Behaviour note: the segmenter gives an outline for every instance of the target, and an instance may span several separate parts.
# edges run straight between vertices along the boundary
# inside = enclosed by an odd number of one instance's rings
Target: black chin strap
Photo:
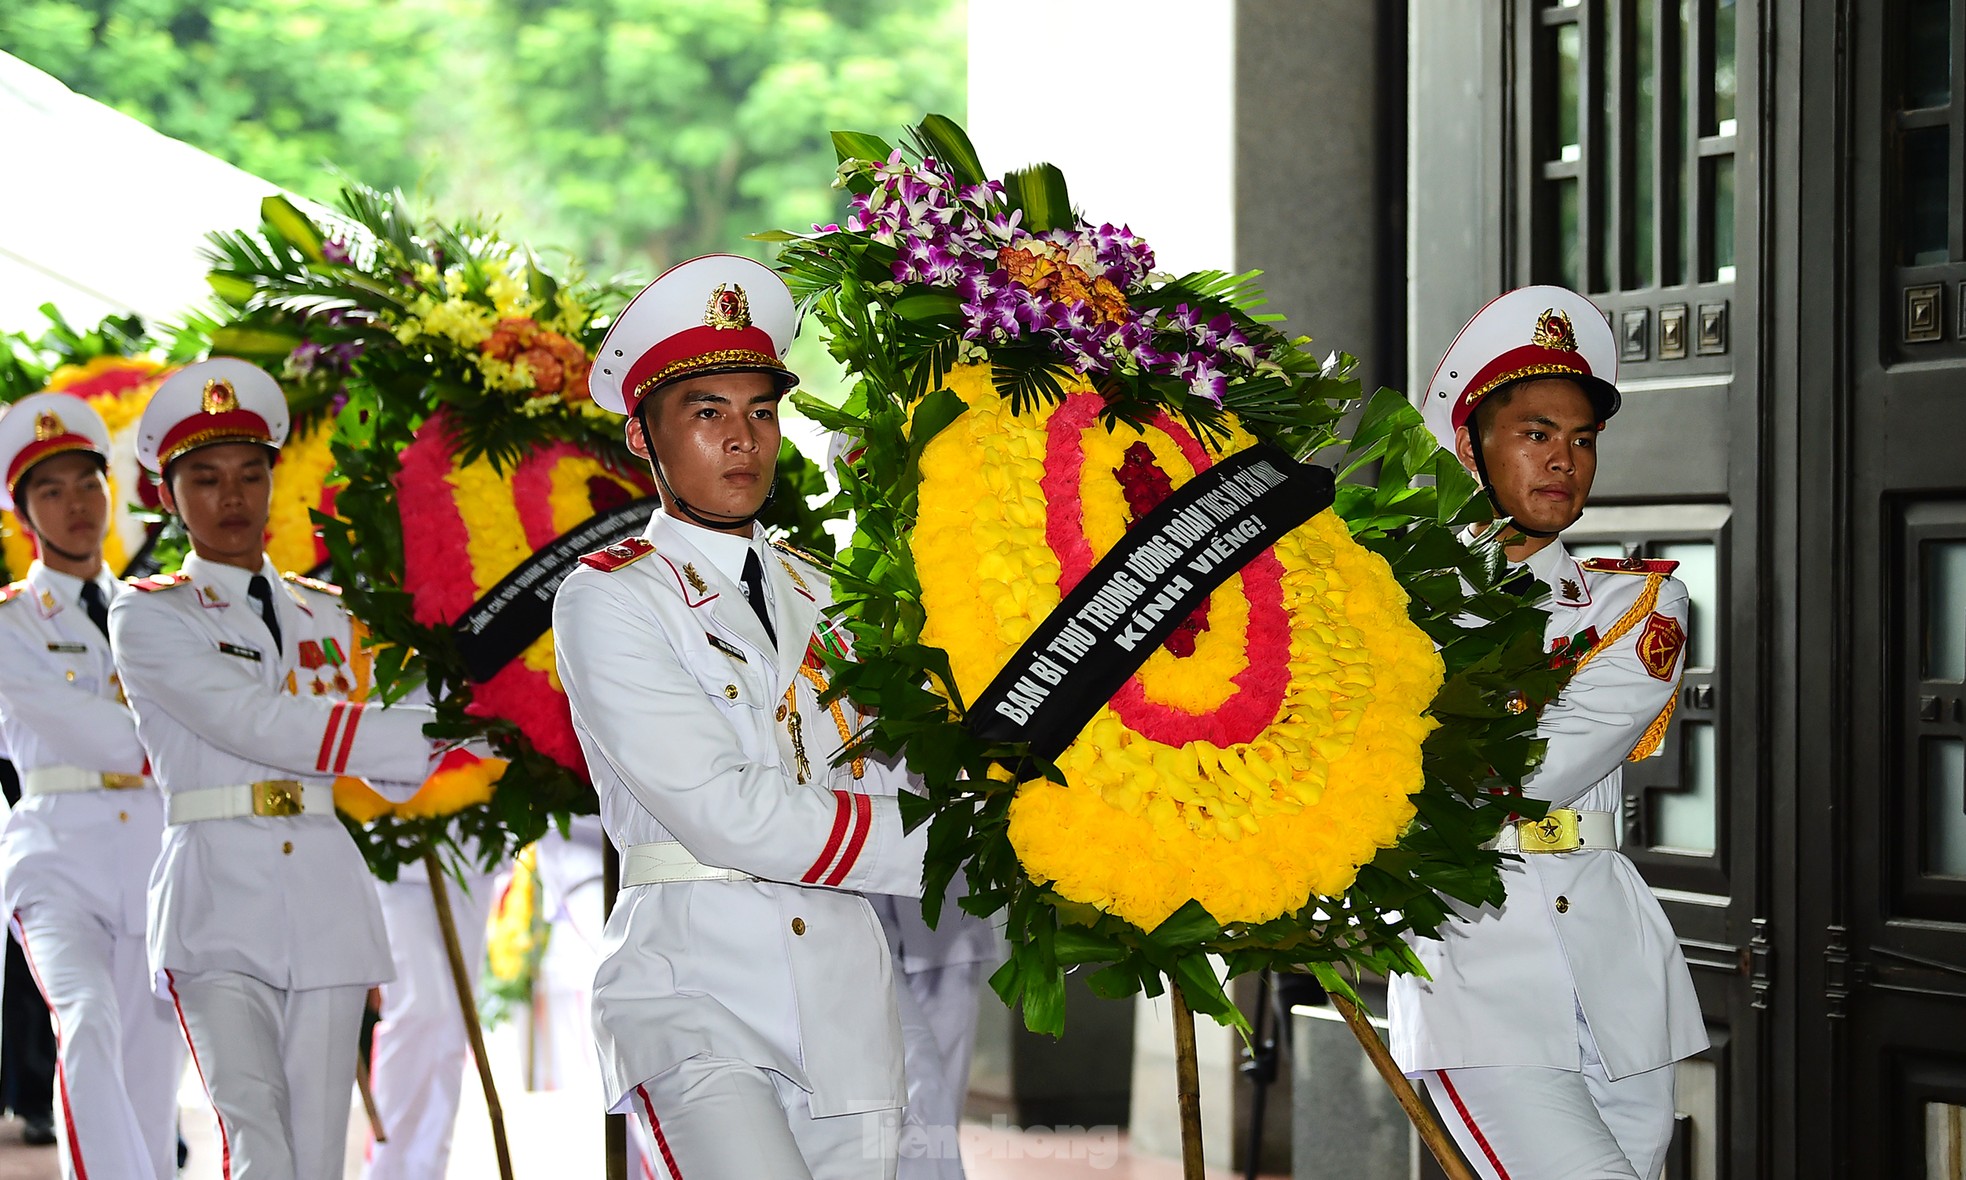
[[[73,563],[80,563],[86,561],[90,555],[82,553],[73,553],[53,544],[37,533],[37,538],[41,546],[61,557],[66,561]]]
[[[39,545],[71,563],[80,563],[86,561],[90,555],[83,553],[72,553],[50,542],[39,530],[25,506],[17,503],[15,507],[16,514],[33,533]]]
[[[1530,527],[1524,523],[1500,502],[1487,471],[1482,446],[1480,429],[1471,418],[1468,424],[1471,449],[1475,462],[1477,474],[1483,490],[1498,516],[1509,517],[1509,530],[1531,538],[1540,539],[1556,537],[1564,530],[1542,530]],[[1581,510],[1569,524],[1573,526],[1582,515]]]
[[[725,531],[752,525],[772,502],[776,491],[775,473],[768,486],[767,495],[758,508],[751,513],[738,516],[728,516],[700,511],[679,496],[666,478],[660,459],[654,451],[651,439],[644,428],[645,439],[649,441],[651,467],[664,497],[676,507],[687,519],[701,527],[714,531]]]

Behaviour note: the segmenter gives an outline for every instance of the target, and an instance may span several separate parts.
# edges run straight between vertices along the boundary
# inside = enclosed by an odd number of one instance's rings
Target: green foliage
[[[449,55],[456,18],[474,7],[458,0],[171,0],[13,0],[0,7],[0,48],[60,78],[70,87],[287,188],[320,198],[333,195],[336,164],[382,186],[413,185],[425,173],[456,124],[443,116],[461,110],[468,95],[457,90],[467,63]]]
[[[0,333],[0,406],[44,389],[56,370],[69,365],[82,365],[99,357],[162,356],[172,363],[180,363],[203,352],[208,343],[205,328],[196,322],[178,328],[168,340],[156,338],[138,315],[109,316],[89,330],[75,328],[51,302],[38,307],[49,326],[37,335],[26,332]]]
[[[405,579],[403,512],[397,486],[401,455],[430,417],[441,412],[454,431],[461,463],[483,458],[502,470],[544,444],[567,441],[626,470],[640,463],[626,449],[620,418],[598,411],[583,396],[539,398],[492,387],[470,350],[417,326],[433,301],[461,300],[481,309],[495,305],[494,288],[516,281],[538,306],[537,321],[557,324],[591,355],[629,291],[616,284],[589,284],[574,267],[555,271],[481,221],[445,222],[417,208],[407,197],[352,185],[342,190],[334,222],[321,224],[279,196],[267,198],[257,230],[210,235],[211,283],[231,315],[213,329],[213,349],[251,359],[282,377],[296,426],[332,417],[337,518],[314,513],[345,601],[378,643],[374,684],[386,700],[424,685],[439,717],[429,734],[450,740],[484,736],[511,764],[490,801],[441,818],[386,815],[349,829],[377,875],[387,880],[430,848],[468,856],[489,869],[572,814],[592,813],[597,801],[585,779],[537,751],[515,724],[470,713],[474,691],[449,627],[418,623]],[[807,547],[831,551],[822,527],[834,512],[807,502],[825,487],[823,474],[786,446],[768,525]]]
[[[467,715],[472,689],[449,630],[416,622],[404,576],[401,512],[395,484],[401,454],[430,415],[443,408],[458,425],[461,452],[508,464],[542,441],[565,440],[629,462],[618,426],[562,402],[530,417],[513,412],[513,396],[492,392],[459,349],[405,348],[395,335],[422,289],[453,274],[462,291],[483,294],[492,276],[519,262],[530,290],[551,292],[549,308],[584,325],[583,345],[599,343],[597,304],[611,292],[550,277],[516,247],[474,224],[454,225],[425,218],[400,194],[349,187],[339,203],[344,222],[330,234],[281,198],[268,198],[259,230],[211,236],[212,283],[234,313],[215,333],[215,347],[245,356],[284,376],[296,423],[333,413],[337,519],[315,513],[346,603],[378,642],[374,684],[384,699],[396,699],[418,683],[426,686],[439,718],[431,736],[458,739],[484,735],[511,764],[490,801],[446,817],[416,818],[388,815],[349,829],[377,875],[387,880],[429,848],[456,851],[491,868],[567,815],[594,811],[593,791],[583,779],[534,750],[513,724]],[[346,366],[299,364],[298,357],[339,348],[352,357]]]
[[[1498,853],[1481,849],[1512,811],[1536,815],[1537,805],[1505,794],[1540,760],[1534,712],[1561,688],[1541,644],[1546,612],[1497,587],[1505,565],[1495,546],[1465,545],[1456,531],[1487,516],[1487,502],[1401,394],[1383,389],[1361,406],[1349,356],[1318,362],[1304,340],[1287,340],[1271,325],[1253,276],[1204,271],[1126,296],[1131,307],[1189,305],[1206,317],[1226,316],[1277,365],[1232,380],[1219,405],[1191,394],[1184,383],[1138,371],[1102,375],[1106,419],[1138,423],[1165,409],[1218,448],[1230,413],[1250,432],[1299,454],[1340,453],[1339,512],[1360,542],[1384,556],[1411,597],[1410,617],[1441,646],[1447,677],[1430,711],[1439,724],[1425,744],[1416,819],[1396,846],[1381,851],[1342,897],[1311,897],[1301,910],[1263,923],[1222,925],[1193,900],[1151,932],[1059,895],[1025,875],[1008,840],[1008,810],[1016,786],[993,771],[1022,766],[1062,782],[1057,766],[1032,759],[1026,746],[982,743],[964,726],[965,703],[943,652],[922,641],[927,617],[910,541],[917,516],[923,454],[932,438],[967,408],[942,382],[961,353],[958,323],[945,291],[891,281],[894,249],[860,233],[781,234],[786,280],[856,384],[840,407],[800,402],[807,415],[856,439],[861,459],[838,472],[856,531],[832,569],[836,594],[860,660],[834,667],[834,688],[875,712],[855,751],[903,752],[926,794],[901,798],[905,820],[929,826],[924,914],[934,922],[947,883],[960,868],[971,890],[958,904],[979,917],[1003,912],[1013,954],[990,982],[1035,1031],[1062,1030],[1065,970],[1084,965],[1098,995],[1158,994],[1176,980],[1195,1010],[1241,1025],[1210,960],[1219,955],[1231,977],[1257,969],[1310,970],[1332,990],[1350,996],[1353,973],[1420,971],[1405,937],[1430,936],[1450,916],[1449,899],[1475,904],[1502,900]],[[997,393],[1020,412],[1063,396],[1064,361],[1023,338],[987,347]],[[1063,177],[1036,168],[1006,182],[1027,215],[1040,209],[1046,224],[1071,224]],[[962,172],[982,175],[958,126],[935,120],[911,131],[913,150],[959,161]],[[887,143],[864,133],[835,133],[844,164],[847,187],[859,191]],[[1350,439],[1339,436],[1341,418],[1363,408]]]
[[[963,7],[959,0],[250,0],[11,0],[0,7],[0,49],[49,72],[75,89],[302,195],[329,203],[348,177],[378,189],[422,189],[446,217],[482,207],[510,210],[509,232],[527,240],[557,243],[603,272],[663,267],[700,252],[753,249],[738,240],[751,226],[827,220],[832,147],[820,127],[895,124],[920,106],[961,111],[965,85]]]

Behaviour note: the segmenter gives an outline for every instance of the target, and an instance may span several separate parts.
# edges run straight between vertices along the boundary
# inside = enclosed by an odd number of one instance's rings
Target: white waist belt
[[[46,767],[24,772],[21,776],[21,791],[24,796],[40,796],[102,790],[141,789],[145,784],[145,778],[139,774],[89,771],[74,767]]]
[[[325,786],[303,785],[293,780],[265,780],[255,783],[190,790],[172,794],[168,801],[168,823],[172,825],[251,816],[284,817],[333,813],[332,788]]]
[[[1528,854],[1542,854],[1594,850],[1615,850],[1619,847],[1618,816],[1615,812],[1552,809],[1543,820],[1517,820],[1505,825],[1496,838],[1483,846],[1495,850]]]
[[[666,841],[628,846],[622,859],[620,888],[680,881],[748,881],[759,879],[743,872],[701,864],[680,842]]]

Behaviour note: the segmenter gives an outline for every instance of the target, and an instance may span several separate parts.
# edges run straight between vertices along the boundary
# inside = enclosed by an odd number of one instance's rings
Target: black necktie
[[[748,601],[775,648],[775,633],[768,614],[763,583],[762,565],[755,550],[748,550],[742,573],[743,588]]]
[[[272,598],[269,580],[262,574],[254,574],[249,584],[248,597],[258,604],[259,612],[272,639],[277,650],[283,654],[283,648],[280,629]]]
[[[80,596],[81,602],[90,620],[103,634],[107,639],[108,635],[108,606],[100,585],[93,581],[85,581]]]
[[[1521,567],[1515,575],[1501,583],[1499,588],[1508,593],[1519,596],[1528,596],[1536,592],[1538,581],[1527,567]]]

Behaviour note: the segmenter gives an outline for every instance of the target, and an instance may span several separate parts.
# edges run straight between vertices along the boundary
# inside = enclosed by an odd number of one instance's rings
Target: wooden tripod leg
[[[469,969],[465,963],[448,896],[443,867],[434,851],[426,849],[423,858],[446,948],[458,1001],[479,1075],[490,1119],[501,1180],[514,1180],[503,1113],[488,1059]]]
[[[1355,1005],[1336,993],[1329,993],[1330,1001],[1343,1017],[1422,1138],[1450,1180],[1477,1180],[1461,1156],[1447,1133],[1423,1103],[1392,1057],[1377,1032]]]
[[[1170,978],[1169,982],[1176,1053],[1177,1096],[1181,1133],[1184,1180],[1204,1180],[1204,1169],[1197,1053],[1193,1016],[1178,982]]]

